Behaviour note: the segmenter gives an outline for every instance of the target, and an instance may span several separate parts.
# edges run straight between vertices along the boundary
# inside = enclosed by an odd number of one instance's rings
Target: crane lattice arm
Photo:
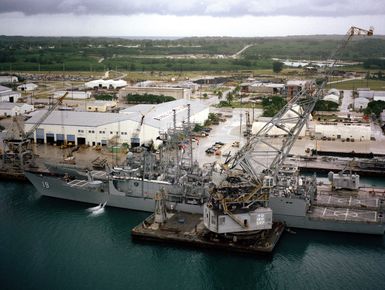
[[[59,98],[58,99],[41,117],[32,127],[29,131],[25,133],[25,138],[29,138],[33,135],[35,131],[44,121],[61,103],[62,105],[62,103],[64,99],[68,94],[68,92],[67,91],[64,95]]]
[[[239,165],[248,173],[255,183],[260,184],[261,178],[267,171],[275,177],[278,170],[286,158],[313,110],[316,103],[321,97],[323,90],[327,83],[329,77],[333,72],[336,62],[336,57],[351,39],[354,35],[365,35],[369,36],[373,35],[373,28],[366,30],[352,26],[347,32],[346,37],[337,49],[332,55],[333,63],[326,69],[323,81],[315,92],[310,87],[301,91],[295,96],[255,135],[233,157],[228,160],[227,164],[228,168],[233,169]],[[281,144],[276,144],[270,139],[265,138],[273,128],[278,128],[284,137]]]

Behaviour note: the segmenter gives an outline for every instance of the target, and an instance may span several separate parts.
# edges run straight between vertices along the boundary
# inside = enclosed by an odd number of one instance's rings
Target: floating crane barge
[[[333,70],[336,60],[327,69],[322,83],[316,90],[315,86],[304,90],[295,96],[255,135],[249,138],[247,143],[233,156],[228,159],[219,173],[213,172],[212,181],[215,186],[210,190],[208,199],[203,206],[203,216],[190,216],[185,213],[176,213],[169,216],[164,206],[164,194],[157,195],[155,214],[132,230],[133,237],[140,239],[182,243],[202,247],[210,247],[252,253],[261,253],[272,252],[286,226],[301,228],[350,232],[380,234],[384,234],[383,199],[366,200],[366,204],[362,202],[362,198],[328,197],[323,194],[318,194],[316,177],[304,177],[298,175],[298,168],[284,165],[290,151],[300,132],[306,123],[317,101],[322,97],[323,91]],[[358,177],[342,173],[336,176],[331,173],[332,185],[343,189],[358,190]],[[373,29],[366,30],[351,26],[347,33],[347,37],[334,53],[332,59],[344,48],[354,35],[373,35]],[[265,138],[273,127],[282,130],[282,146],[274,145]]]

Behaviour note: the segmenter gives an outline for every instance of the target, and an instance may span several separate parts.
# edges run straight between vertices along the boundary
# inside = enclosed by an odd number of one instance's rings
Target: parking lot
[[[207,137],[200,137],[194,144],[193,158],[201,164],[210,163],[216,161],[223,163],[230,152],[231,156],[242,147],[245,141],[245,137],[243,136],[243,132],[245,129],[245,109],[234,109],[233,111],[217,110],[214,112],[221,112],[225,116],[232,116],[227,118],[225,122],[220,122],[219,125],[215,125],[211,126],[212,130]],[[217,143],[217,148],[220,152],[210,154],[206,154],[206,150],[212,147]],[[233,142],[239,142],[239,147],[232,147]],[[255,110],[255,116],[262,114],[260,110]],[[242,119],[242,128],[240,131],[240,127],[241,117]],[[220,142],[224,144],[222,145],[218,146]]]

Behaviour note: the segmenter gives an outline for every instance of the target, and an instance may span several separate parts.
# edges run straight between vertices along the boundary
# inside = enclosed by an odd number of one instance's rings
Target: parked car
[[[211,147],[207,149],[204,151],[208,154],[214,154],[215,151],[217,151],[213,148]]]

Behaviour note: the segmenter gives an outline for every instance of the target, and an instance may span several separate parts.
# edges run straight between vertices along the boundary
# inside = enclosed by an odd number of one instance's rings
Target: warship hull
[[[76,186],[57,176],[40,174],[26,171],[25,175],[38,191],[41,195],[93,204],[101,204],[105,203],[109,206],[141,211],[153,212],[155,208],[154,194],[162,188],[169,192],[174,196],[174,200],[166,202],[167,207],[180,211],[203,214],[203,202],[198,203],[193,199],[183,197],[177,192],[183,189],[168,183],[149,180],[142,180],[137,178],[104,182],[102,188],[98,190],[84,186]],[[287,227],[315,230],[319,230],[368,234],[383,235],[385,230],[385,223],[382,217],[378,215],[377,211],[346,209],[327,207],[321,207],[313,206],[308,208],[305,200],[292,198],[270,197],[269,206],[273,212],[273,220],[285,223]]]
[[[319,230],[368,234],[383,235],[385,230],[385,222],[379,210],[367,210],[345,207],[337,207],[332,205],[326,206],[321,206],[313,205],[309,207],[307,201],[302,199],[279,197],[270,197],[269,201],[269,205],[273,212],[274,221],[280,221],[285,223],[287,227],[299,228],[315,230]]]
[[[137,191],[129,190],[123,192],[116,189],[117,184],[112,181],[104,182],[100,189],[91,188],[87,186],[87,182],[83,180],[77,180],[69,182],[57,176],[52,175],[40,174],[33,172],[26,171],[24,176],[35,186],[40,195],[92,204],[105,204],[108,206],[116,207],[140,211],[153,212],[155,208],[155,203],[154,199],[155,193],[162,188],[166,190],[169,186],[174,192],[177,186],[162,182],[153,182],[144,180],[136,179],[120,181],[119,183],[127,184],[132,183],[134,187],[138,189]],[[195,201],[183,198],[173,200],[165,202],[168,207],[176,210],[194,213],[203,213],[203,207]]]

